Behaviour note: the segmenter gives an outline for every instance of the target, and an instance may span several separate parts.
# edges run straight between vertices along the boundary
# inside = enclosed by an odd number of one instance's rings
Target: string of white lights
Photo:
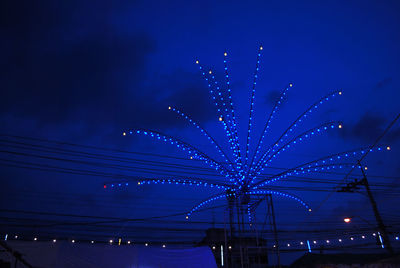
[[[167,243],[157,242],[136,242],[131,239],[118,238],[114,239],[104,239],[90,240],[84,239],[80,240],[76,238],[53,238],[53,239],[46,237],[41,238],[38,236],[25,236],[5,234],[4,237],[4,241],[13,241],[42,242],[54,243],[61,242],[69,242],[73,244],[77,243],[90,244],[106,244],[119,246],[123,245],[138,246],[142,246],[149,247],[147,246],[167,248]],[[367,240],[379,241],[380,232],[374,232],[369,234],[347,235],[337,236],[334,238],[320,239],[315,239],[309,238],[302,240],[284,239],[280,239],[279,245],[294,248],[308,248],[307,242],[308,240],[311,247],[317,248],[322,245],[326,246],[333,245],[343,245],[347,243],[355,243],[358,241],[369,241]],[[400,234],[395,234],[391,236],[392,240],[399,243],[397,246],[400,246]],[[235,246],[229,246],[230,250]],[[211,248],[215,250],[215,245]],[[276,247],[275,243],[272,247]]]

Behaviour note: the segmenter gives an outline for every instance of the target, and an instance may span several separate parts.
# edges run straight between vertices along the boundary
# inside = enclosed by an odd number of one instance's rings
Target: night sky
[[[233,100],[237,110],[241,141],[245,142],[251,89],[258,48],[263,45],[260,70],[256,93],[253,142],[258,138],[269,113],[282,90],[290,83],[294,84],[272,124],[272,130],[265,143],[271,144],[287,126],[313,102],[335,90],[342,90],[344,94],[325,104],[299,128],[300,132],[324,122],[335,120],[343,122],[343,128],[333,130],[288,150],[264,173],[274,174],[293,166],[331,154],[372,145],[399,112],[400,93],[397,82],[400,72],[400,5],[398,1],[264,1],[243,3],[228,1],[157,1],[5,1],[0,3],[0,85],[0,233],[18,234],[29,239],[34,236],[108,240],[117,237],[141,241],[200,241],[206,229],[224,222],[225,201],[219,201],[212,205],[217,207],[194,215],[192,224],[185,222],[184,214],[199,202],[221,191],[186,186],[136,185],[136,177],[190,176],[210,181],[224,180],[216,172],[169,145],[157,142],[147,137],[121,135],[125,131],[138,128],[149,128],[176,136],[215,156],[215,151],[195,128],[167,109],[169,105],[179,108],[209,130],[210,134],[223,143],[225,136],[209,94],[207,85],[194,61],[198,60],[206,68],[212,68],[220,82],[224,83],[223,68],[224,51],[228,53]],[[289,230],[294,234],[282,233],[282,243],[289,241],[335,239],[364,227],[366,236],[373,232],[374,216],[364,191],[360,194],[336,193],[334,186],[342,185],[349,168],[329,173],[314,173],[301,178],[288,178],[273,185],[279,189],[298,195],[308,202],[313,209],[311,215],[295,202],[278,197],[274,199],[278,229]],[[369,168],[366,172],[384,220],[394,233],[399,233],[400,208],[397,204],[400,191],[400,125],[398,121],[379,143],[391,147],[390,151],[369,154],[362,162]],[[95,221],[100,218],[78,218],[70,215],[90,216],[120,219],[109,226],[81,225],[80,222]],[[103,183],[130,182],[131,186],[112,190],[103,188]],[[266,208],[263,204],[257,211],[257,220],[264,222]],[[352,226],[344,225],[343,219],[346,215],[354,218]],[[360,177],[360,170],[355,170],[347,181]],[[180,214],[155,220],[147,218]],[[147,219],[139,221],[126,221],[126,219]],[[161,231],[160,226],[171,229]]]

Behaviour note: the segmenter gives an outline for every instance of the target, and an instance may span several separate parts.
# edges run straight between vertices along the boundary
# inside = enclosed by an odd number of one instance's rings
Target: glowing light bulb
[[[264,47],[260,46],[260,50],[263,50],[263,48]]]
[[[300,241],[300,245],[303,245],[305,243],[301,242]]]
[[[109,243],[112,244],[113,242],[112,238],[110,241],[109,239]]]
[[[148,243],[145,243],[146,248],[148,245]]]
[[[123,132],[123,136],[126,136],[126,132]]]
[[[212,74],[212,70],[209,70],[209,74]]]
[[[190,156],[190,159],[193,159],[193,156]]]
[[[342,95],[342,91],[338,91],[340,92],[337,94]]]
[[[164,248],[167,246],[164,244],[161,246]]]
[[[75,240],[70,241],[73,243],[75,243]]]
[[[212,249],[215,250],[215,246],[213,246]]]
[[[353,237],[350,238],[353,242],[354,238]]]
[[[224,56],[227,56],[227,52],[226,53],[225,51]]]
[[[190,217],[186,216],[186,220],[187,219]]]
[[[366,165],[364,168],[366,171],[368,169]]]
[[[53,239],[53,243],[57,242],[56,241],[56,239]]]
[[[386,147],[387,150],[391,150],[391,147],[389,146]]]
[[[142,183],[138,182],[138,186],[139,185]]]
[[[219,121],[223,121],[223,118],[221,117],[219,117]]]
[[[91,244],[94,244],[94,241],[92,239]]]
[[[37,238],[35,236],[34,241],[37,241]]]
[[[293,87],[293,84],[291,83],[290,82],[289,87]]]
[[[338,239],[339,242],[342,242],[342,239]]]
[[[313,210],[310,208],[307,210],[310,212]]]
[[[362,239],[365,239],[365,237],[366,236],[362,235]]]
[[[131,244],[131,241],[127,241],[127,244]]]
[[[232,246],[228,246],[228,249],[232,249]]]
[[[197,64],[199,64],[199,61],[197,60],[194,62]]]
[[[341,123],[340,125],[339,123],[338,128],[340,128],[341,130],[342,126]]]
[[[351,222],[351,218],[344,218],[344,222],[346,223],[350,223]]]
[[[169,106],[168,109],[171,110],[171,106]]]

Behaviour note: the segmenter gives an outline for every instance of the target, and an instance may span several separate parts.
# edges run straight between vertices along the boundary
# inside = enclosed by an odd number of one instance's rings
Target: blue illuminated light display
[[[228,53],[224,52],[224,63],[225,87],[220,86],[212,70],[207,70],[196,60],[197,65],[207,85],[212,100],[217,110],[216,122],[221,124],[224,130],[226,141],[229,146],[229,151],[218,143],[207,131],[184,112],[172,106],[168,106],[168,110],[174,112],[193,126],[216,150],[221,159],[215,159],[198,148],[179,139],[153,130],[139,129],[123,132],[123,136],[136,134],[148,136],[156,140],[175,146],[186,154],[189,158],[198,160],[214,169],[227,180],[220,183],[208,183],[200,178],[142,178],[138,180],[138,185],[153,184],[168,184],[215,188],[224,191],[201,202],[192,208],[187,214],[187,219],[196,211],[212,202],[223,199],[234,199],[246,203],[250,221],[255,210],[254,203],[267,195],[273,195],[288,198],[297,202],[309,211],[312,211],[309,205],[298,197],[291,194],[271,190],[267,188],[270,183],[295,175],[300,175],[308,173],[344,168],[354,168],[354,164],[342,161],[365,154],[370,151],[381,151],[390,150],[390,146],[380,147],[373,149],[365,148],[333,154],[286,170],[278,174],[268,176],[262,173],[276,158],[296,145],[333,129],[343,129],[342,123],[336,121],[323,123],[300,134],[295,134],[297,128],[323,104],[336,97],[342,95],[342,91],[338,90],[324,96],[310,106],[292,122],[276,141],[271,142],[270,146],[265,146],[266,137],[271,127],[271,123],[276,117],[277,113],[293,84],[289,83],[281,93],[272,110],[268,116],[256,144],[253,154],[250,156],[250,146],[252,138],[256,87],[259,74],[262,45],[258,50],[253,82],[251,89],[250,105],[246,136],[246,141],[243,152],[239,141],[238,132],[238,125],[233,102],[228,67]],[[128,185],[128,183],[115,183],[111,184],[104,184],[104,188],[110,188]],[[307,241],[307,245],[311,253],[309,241]]]

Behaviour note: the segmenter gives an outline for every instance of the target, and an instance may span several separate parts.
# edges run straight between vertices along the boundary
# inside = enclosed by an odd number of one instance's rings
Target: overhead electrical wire
[[[25,158],[27,157],[43,159],[50,161],[66,162],[67,163],[99,167],[127,171],[132,171],[136,167],[126,166],[113,163],[120,162],[130,163],[136,161],[136,164],[148,165],[166,167],[172,167],[172,170],[161,170],[157,168],[149,169],[142,169],[141,172],[147,171],[151,174],[165,175],[176,175],[184,170],[194,171],[192,175],[201,176],[212,176],[212,174],[203,173],[211,170],[200,166],[188,165],[176,165],[172,163],[160,161],[144,160],[100,154],[95,154],[91,152],[72,150],[61,148],[55,149],[54,147],[37,145],[28,143],[22,144],[18,144],[11,142],[11,148],[24,151],[10,151],[2,152]],[[94,170],[96,171],[79,168],[72,168],[64,166],[22,161],[9,158],[2,158],[0,165],[12,166],[44,171],[59,172],[80,175],[88,175],[105,178],[118,179],[135,179],[136,176]],[[331,185],[337,183],[336,179],[314,178],[310,178],[299,176],[291,176],[288,180],[301,183],[306,182],[325,185]],[[331,191],[332,187],[289,186],[274,186],[274,189],[304,191]],[[383,183],[372,184],[378,191],[380,186],[384,192],[388,190],[389,184]],[[81,160],[83,158],[89,158],[98,160],[107,161],[106,163]],[[0,140],[0,147],[5,144],[10,147],[10,143],[4,140]],[[324,232],[326,235],[330,232],[335,233],[338,228],[333,228]],[[34,149],[35,153],[27,153],[26,150],[31,150]],[[316,236],[319,230],[312,230],[308,232],[314,232]],[[156,230],[160,227],[147,227],[150,229]],[[333,176],[342,175],[341,172],[336,174],[329,174]],[[166,156],[165,159],[180,159]],[[86,222],[89,225],[96,224],[100,224],[99,222],[95,223]],[[56,154],[56,156],[50,156],[45,154]],[[66,156],[76,158],[72,159],[65,158]],[[397,221],[396,215],[391,218]],[[202,222],[210,225],[213,222]],[[163,158],[162,154],[155,157]],[[271,167],[277,169],[284,169],[286,168]],[[387,177],[391,179],[396,179],[396,177]],[[184,159],[193,163],[193,160]],[[111,225],[104,228],[113,228]],[[79,222],[71,225],[79,225]],[[288,234],[293,230],[287,230]],[[335,226],[335,221],[331,226]],[[121,222],[127,222],[126,219]],[[182,215],[185,213],[177,213]],[[36,219],[29,219],[34,221]],[[178,223],[184,223],[184,221]]]

